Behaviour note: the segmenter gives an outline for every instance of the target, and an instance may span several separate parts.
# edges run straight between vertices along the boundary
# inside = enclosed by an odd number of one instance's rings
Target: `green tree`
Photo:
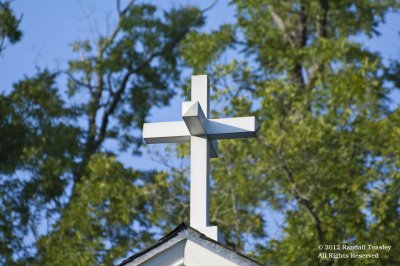
[[[188,6],[162,11],[152,4],[130,1],[124,6],[117,0],[118,22],[109,34],[100,36],[96,42],[85,40],[75,42],[72,47],[77,56],[69,62],[69,68],[64,71],[41,70],[32,77],[27,77],[16,83],[9,94],[0,94],[0,265],[109,265],[127,253],[142,247],[152,239],[151,224],[147,215],[151,207],[147,204],[146,195],[158,185],[156,181],[159,175],[153,172],[139,172],[124,166],[114,158],[116,149],[107,148],[106,142],[115,141],[123,151],[137,152],[141,140],[140,129],[152,106],[164,106],[168,104],[180,79],[180,59],[177,48],[179,44],[191,30],[204,24],[204,11]],[[5,38],[12,42],[19,38],[15,32],[5,32]],[[63,88],[58,78],[66,74],[68,81],[67,87]],[[7,3],[1,5],[11,14]],[[18,26],[18,21],[14,20],[10,25]]]
[[[392,245],[391,252],[380,252],[379,260],[374,260],[373,265],[398,265],[400,261],[396,254],[400,251],[398,229],[400,225],[399,202],[400,198],[399,109],[390,109],[389,94],[399,88],[388,82],[390,76],[398,80],[398,71],[385,76],[386,69],[380,54],[372,52],[353,39],[356,35],[379,36],[378,28],[388,12],[400,10],[398,1],[298,1],[250,1],[234,0],[236,22],[209,33],[191,32],[181,47],[186,62],[196,73],[203,72],[211,75],[216,101],[225,104],[214,115],[256,115],[260,123],[259,138],[255,140],[221,142],[221,158],[213,162],[212,219],[222,227],[228,239],[236,248],[248,251],[256,258],[268,265],[371,265],[371,260],[348,260],[318,259],[318,245],[331,244],[359,244],[363,243]],[[266,235],[266,208],[271,208],[283,216],[281,237],[274,239]],[[238,56],[226,64],[226,54]]]
[[[162,172],[142,172],[126,167],[115,158],[115,151],[106,145],[109,140],[118,143],[122,151],[138,152],[140,129],[152,106],[165,106],[175,92],[172,88],[181,84],[182,56],[186,65],[192,68],[195,74],[206,73],[211,75],[215,110],[213,116],[257,115],[260,123],[260,135],[256,140],[220,141],[220,159],[212,161],[213,188],[211,220],[222,228],[230,245],[239,250],[244,250],[267,265],[339,265],[370,264],[370,260],[318,260],[319,244],[385,244],[393,246],[389,253],[381,252],[377,265],[396,265],[400,263],[396,255],[400,250],[398,233],[400,189],[399,162],[400,112],[389,108],[388,96],[399,84],[396,63],[390,70],[384,66],[380,55],[369,51],[352,38],[358,34],[377,35],[377,29],[388,12],[399,8],[398,1],[312,1],[234,0],[236,23],[224,25],[212,32],[194,31],[204,23],[204,11],[189,6],[162,12],[155,5],[130,2],[124,8],[117,0],[118,22],[110,34],[102,36],[94,43],[87,40],[77,41],[72,45],[78,56],[70,62],[68,70],[55,73],[45,69],[16,83],[10,94],[0,94],[0,265],[106,265],[151,241],[156,228],[166,230],[188,218],[187,146],[183,145],[165,152],[176,153],[182,163],[179,167],[166,163],[169,170]],[[273,239],[267,233],[266,208],[271,208],[283,216],[281,238]],[[56,80],[62,75],[68,75],[68,85],[65,90]],[[238,56],[226,63],[226,54]]]
[[[0,56],[5,48],[6,42],[13,44],[19,41],[22,37],[22,33],[19,28],[19,26],[22,17],[18,19],[14,13],[10,6],[11,1],[4,0],[6,1],[0,1]]]

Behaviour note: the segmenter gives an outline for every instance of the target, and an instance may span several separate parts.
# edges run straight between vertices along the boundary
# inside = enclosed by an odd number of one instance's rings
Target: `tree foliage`
[[[109,33],[99,36],[95,43],[85,39],[77,41],[71,46],[77,57],[69,61],[69,68],[63,71],[39,70],[37,74],[15,83],[11,92],[0,96],[1,109],[0,116],[1,147],[0,166],[0,226],[0,264],[12,265],[109,265],[127,253],[142,247],[152,239],[151,225],[146,214],[151,207],[146,200],[148,191],[155,191],[157,174],[153,172],[139,172],[124,166],[114,158],[117,149],[109,149],[106,142],[115,141],[121,150],[137,152],[142,137],[138,133],[152,106],[166,106],[175,92],[173,88],[180,80],[180,59],[177,48],[182,39],[191,31],[204,23],[203,12],[195,7],[188,6],[162,11],[152,4],[130,1],[124,6],[117,0],[117,24]],[[3,34],[11,43],[19,38],[16,32],[7,31]],[[66,89],[58,80],[65,75],[68,81]],[[12,14],[7,3],[1,6],[8,14]],[[3,25],[18,26],[17,20]]]
[[[376,265],[398,265],[400,214],[399,108],[390,104],[391,93],[399,88],[399,63],[395,61],[389,67],[384,64],[381,55],[370,51],[354,39],[358,35],[377,36],[387,13],[399,9],[398,1],[312,1],[234,0],[235,22],[209,32],[199,29],[204,23],[204,11],[191,7],[177,8],[162,12],[153,4],[129,2],[124,8],[118,1],[118,22],[108,35],[99,36],[97,43],[79,39],[71,47],[78,55],[69,62],[68,70],[55,73],[49,70],[40,70],[36,75],[17,82],[11,92],[0,97],[0,263],[10,265],[108,265],[132,251],[140,249],[153,240],[155,233],[169,230],[183,220],[188,221],[188,145],[183,145],[163,151],[159,157],[169,170],[144,172],[124,166],[115,156],[116,150],[108,148],[108,142],[118,143],[121,150],[137,153],[140,142],[139,130],[153,106],[164,107],[177,91],[172,88],[184,85],[183,66],[198,74],[207,73],[212,79],[214,117],[256,115],[260,124],[259,137],[253,140],[220,141],[220,158],[212,161],[211,221],[218,224],[224,232],[229,245],[268,265],[370,265],[370,260],[326,260],[318,258],[318,244],[391,244],[391,252],[381,252]],[[269,235],[272,225],[271,212],[281,216],[279,238]],[[64,89],[57,81],[62,74],[68,77],[68,86]],[[172,164],[170,158],[179,158],[180,165]]]
[[[186,63],[196,71],[203,71],[211,75],[217,103],[224,99],[225,105],[215,115],[223,116],[256,114],[260,122],[259,139],[248,141],[224,141],[221,145],[221,158],[215,160],[212,174],[214,182],[212,201],[214,221],[221,225],[228,238],[237,248],[249,250],[258,259],[268,265],[368,265],[370,261],[318,259],[318,245],[370,243],[392,245],[391,253],[381,253],[376,265],[394,265],[400,263],[396,254],[400,248],[398,241],[400,189],[399,178],[399,109],[390,109],[389,94],[398,89],[397,84],[389,83],[390,77],[396,82],[396,65],[388,72],[379,54],[371,52],[362,45],[354,41],[354,35],[378,36],[378,27],[384,20],[385,14],[399,8],[398,1],[236,1],[232,2],[236,9],[236,24],[223,26],[217,31],[209,33],[193,33],[184,45]],[[283,216],[281,224],[281,236],[277,239],[265,234],[269,226],[266,221],[268,207]],[[235,50],[238,56],[227,63],[220,59],[221,52]],[[211,53],[203,49],[209,43],[220,47]],[[217,45],[221,39],[226,39],[228,28],[230,37],[223,44]],[[198,34],[205,35],[200,42]]]
[[[0,56],[3,51],[7,42],[14,44],[20,40],[22,36],[22,32],[20,31],[19,26],[22,16],[21,18],[17,18],[10,6],[10,1],[6,0],[2,0],[0,3]]]

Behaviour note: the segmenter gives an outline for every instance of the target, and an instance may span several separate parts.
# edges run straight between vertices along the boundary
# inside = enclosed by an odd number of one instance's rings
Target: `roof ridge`
[[[255,260],[243,254],[236,250],[213,239],[206,236],[206,235],[183,222],[174,229],[169,233],[147,248],[137,253],[122,261],[118,266],[122,266],[128,263],[158,247],[179,235],[179,233],[189,229],[188,234],[183,234],[182,237],[189,240],[193,241],[192,237],[196,237],[207,241],[224,248],[231,252],[232,252],[239,256],[243,258],[251,261],[259,265],[263,265]],[[190,235],[190,231],[196,234],[198,236]]]

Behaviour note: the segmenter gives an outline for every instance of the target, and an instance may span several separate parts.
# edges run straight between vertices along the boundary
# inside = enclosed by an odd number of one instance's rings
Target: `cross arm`
[[[143,127],[143,138],[146,144],[165,143],[178,143],[183,142],[190,141],[190,133],[186,125],[183,121],[177,121],[173,122],[169,122],[149,123],[145,123]]]
[[[244,138],[257,137],[258,126],[255,117],[238,117],[236,118],[209,119],[207,125],[207,133],[210,139],[223,139]]]
[[[192,136],[201,136],[207,135],[209,139],[215,140],[220,139],[243,138],[256,137],[257,133],[258,127],[255,117],[241,117],[233,118],[211,119],[207,119],[198,101],[192,101],[190,102],[183,102],[182,107],[182,117],[189,131]]]

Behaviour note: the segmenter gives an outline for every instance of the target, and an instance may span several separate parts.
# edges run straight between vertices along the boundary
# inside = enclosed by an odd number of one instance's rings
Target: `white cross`
[[[217,226],[209,226],[209,157],[213,158],[218,157],[218,139],[247,138],[256,136],[257,127],[255,117],[221,118],[223,119],[210,119],[209,97],[210,91],[207,75],[198,75],[192,76],[191,83],[191,102],[182,102],[182,115],[183,121],[152,123],[145,123],[143,127],[143,137],[146,144],[163,143],[175,143],[191,141],[190,200],[190,226],[205,234],[207,236],[217,241],[224,242],[222,235],[218,231]]]

